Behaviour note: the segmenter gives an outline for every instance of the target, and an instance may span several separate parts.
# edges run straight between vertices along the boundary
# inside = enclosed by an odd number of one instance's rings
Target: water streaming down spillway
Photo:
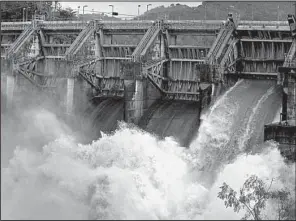
[[[162,100],[158,100],[145,112],[139,123],[139,127],[158,136],[162,138],[169,136],[173,137],[178,143],[182,146],[188,147],[194,136],[197,132],[200,121],[200,105],[196,102],[180,101]]]
[[[217,174],[221,166],[234,160],[236,156],[242,153],[257,152],[261,151],[260,147],[256,144],[262,143],[263,138],[264,124],[272,122],[275,117],[281,103],[280,88],[272,81],[268,81],[240,80],[229,90],[212,106],[204,118],[203,122],[199,130],[199,136],[191,145],[191,150],[195,153],[198,160],[198,166],[203,170],[206,175],[204,182],[212,183],[214,178],[212,175]],[[209,176],[209,171],[212,176]]]
[[[109,98],[105,99],[97,99],[92,102],[95,102],[86,109],[83,114],[80,128],[88,138],[87,140],[91,139],[92,140],[101,137],[101,131],[107,132],[114,131],[118,125],[117,121],[123,121],[124,117],[124,100],[120,98]]]
[[[276,178],[272,188],[279,188],[286,186],[292,190],[294,189],[295,165],[289,166],[285,164],[275,144],[270,142],[263,144],[261,138],[264,124],[273,120],[280,104],[280,92],[273,82],[244,81],[239,82],[222,96],[205,114],[197,137],[188,150],[180,146],[171,138],[160,140],[148,133],[137,128],[131,128],[122,123],[115,133],[111,135],[106,135],[88,145],[77,144],[74,137],[67,136],[53,114],[44,111],[36,113],[32,117],[40,123],[35,126],[48,128],[45,132],[54,131],[57,139],[44,146],[42,151],[28,148],[17,148],[9,164],[2,171],[1,219],[139,219],[238,219],[243,216],[225,208],[223,201],[217,198],[217,193],[223,182],[227,182],[236,190],[241,187],[248,175],[255,174],[264,179]],[[266,215],[272,217],[275,207],[268,203]],[[111,105],[108,101],[105,105]],[[246,156],[245,152],[251,153]]]

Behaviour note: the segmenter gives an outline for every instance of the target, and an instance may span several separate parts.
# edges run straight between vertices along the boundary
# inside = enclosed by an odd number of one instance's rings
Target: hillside
[[[280,3],[276,2],[204,2],[197,7],[190,7],[186,5],[178,4],[172,4],[168,7],[161,6],[156,8],[153,8],[147,12],[145,12],[139,19],[148,20],[153,20],[157,18],[166,16],[167,19],[174,20],[202,20],[206,18],[208,20],[224,20],[227,16],[228,12],[236,13],[240,14],[240,20],[252,20],[252,13],[253,15],[253,20],[277,20],[279,16],[279,20],[286,20],[287,14],[295,14],[295,7],[292,2],[280,2]]]

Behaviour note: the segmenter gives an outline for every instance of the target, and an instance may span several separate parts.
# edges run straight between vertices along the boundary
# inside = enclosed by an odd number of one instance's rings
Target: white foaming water
[[[225,99],[226,99],[228,94],[230,93],[239,86],[240,86],[243,81],[243,79],[242,79],[238,81],[237,81],[235,85],[225,92],[226,93],[222,96],[210,107],[209,112],[207,115],[209,117],[210,117],[214,110],[219,106],[223,105],[224,101],[225,103]]]
[[[275,143],[265,143],[265,152],[259,155],[240,156],[230,164],[225,165],[209,189],[205,188],[197,178],[193,177],[192,168],[197,164],[204,165],[207,161],[197,157],[198,151],[207,149],[205,145],[211,145],[212,150],[226,143],[230,135],[227,131],[233,122],[231,118],[237,111],[237,103],[229,97],[225,95],[223,104],[217,105],[211,116],[206,118],[201,126],[198,138],[191,146],[191,150],[186,151],[170,138],[163,140],[158,140],[150,134],[135,128],[131,128],[122,123],[117,131],[111,135],[106,135],[88,145],[82,145],[76,142],[74,138],[67,135],[69,131],[52,119],[52,115],[42,112],[35,116],[35,124],[40,130],[42,134],[50,134],[57,139],[44,146],[40,152],[29,148],[17,148],[8,166],[2,170],[1,219],[225,219],[238,219],[242,217],[242,213],[236,215],[231,208],[226,209],[222,200],[216,198],[220,187],[224,181],[232,186],[237,192],[247,177],[253,174],[257,175],[264,180],[276,178],[272,188],[279,188],[285,186],[292,191],[294,187],[295,173],[295,164],[289,166],[284,163]],[[273,218],[274,205],[269,203],[265,213],[269,218]]]
[[[190,202],[194,203],[194,210],[198,209],[207,190],[200,185],[192,183],[187,175],[187,167],[186,160],[181,157],[183,149],[170,139],[159,141],[148,133],[122,126],[114,135],[104,137],[88,145],[76,144],[74,140],[69,137],[62,137],[44,147],[42,154],[26,149],[17,149],[9,167],[3,170],[3,177],[2,190],[6,190],[2,196],[2,218],[11,219],[53,219],[57,218],[68,219],[163,219],[183,215],[186,211],[179,205],[186,205],[190,210]]]
[[[205,170],[205,173],[216,169],[215,167],[223,162],[221,160],[225,158],[227,152],[231,152],[233,148],[231,146],[227,145],[233,135],[232,127],[235,122],[234,116],[238,115],[239,105],[237,100],[233,98],[232,92],[238,88],[241,89],[246,87],[243,80],[240,80],[232,87],[210,107],[209,111],[203,115],[197,139],[191,143],[190,148],[194,156],[194,160],[192,162],[192,167],[197,168],[200,170]],[[221,162],[217,162],[220,160]]]
[[[246,143],[251,136],[253,130],[251,129],[256,125],[252,125],[252,120],[253,122],[254,118],[258,111],[262,106],[262,105],[274,91],[275,89],[275,87],[270,87],[267,92],[259,99],[254,108],[252,108],[252,112],[248,120],[247,126],[245,130],[245,132],[239,143],[239,149],[242,150],[245,146]]]

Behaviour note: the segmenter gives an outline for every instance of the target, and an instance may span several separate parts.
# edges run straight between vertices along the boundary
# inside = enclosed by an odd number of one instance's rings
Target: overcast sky
[[[119,13],[120,14],[134,15],[137,16],[138,12],[138,5],[141,5],[140,10],[140,14],[144,13],[147,9],[147,4],[152,4],[152,6],[149,6],[149,9],[163,5],[166,6],[170,6],[168,5],[179,3],[177,2],[125,2],[84,2],[80,1],[82,2],[60,2],[63,7],[70,7],[75,10],[77,10],[78,6],[80,6],[80,11],[78,12],[82,13],[82,7],[83,5],[87,5],[89,7],[85,7],[85,13],[91,13],[93,9],[96,13],[97,11],[102,12],[107,12],[107,13],[112,11],[111,7],[108,5],[114,5],[114,11]],[[201,2],[182,2],[181,0],[180,4],[195,7],[201,4]]]

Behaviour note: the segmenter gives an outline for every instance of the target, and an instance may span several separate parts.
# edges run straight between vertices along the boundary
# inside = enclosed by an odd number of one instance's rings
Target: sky
[[[202,3],[200,2],[179,2],[175,1],[169,2],[106,2],[73,2],[65,2],[61,1],[60,4],[64,7],[70,7],[74,10],[77,10],[79,5],[80,7],[79,13],[82,14],[82,8],[85,4],[89,7],[85,7],[85,13],[92,13],[92,9],[95,12],[107,12],[111,13],[112,9],[109,5],[114,5],[114,12],[118,12],[120,14],[132,15],[137,16],[138,14],[138,5],[141,5],[139,10],[140,14],[140,15],[147,11],[147,5],[150,4],[149,9],[163,5],[167,7],[168,5],[179,3],[183,5],[187,5],[191,7],[196,7]]]

